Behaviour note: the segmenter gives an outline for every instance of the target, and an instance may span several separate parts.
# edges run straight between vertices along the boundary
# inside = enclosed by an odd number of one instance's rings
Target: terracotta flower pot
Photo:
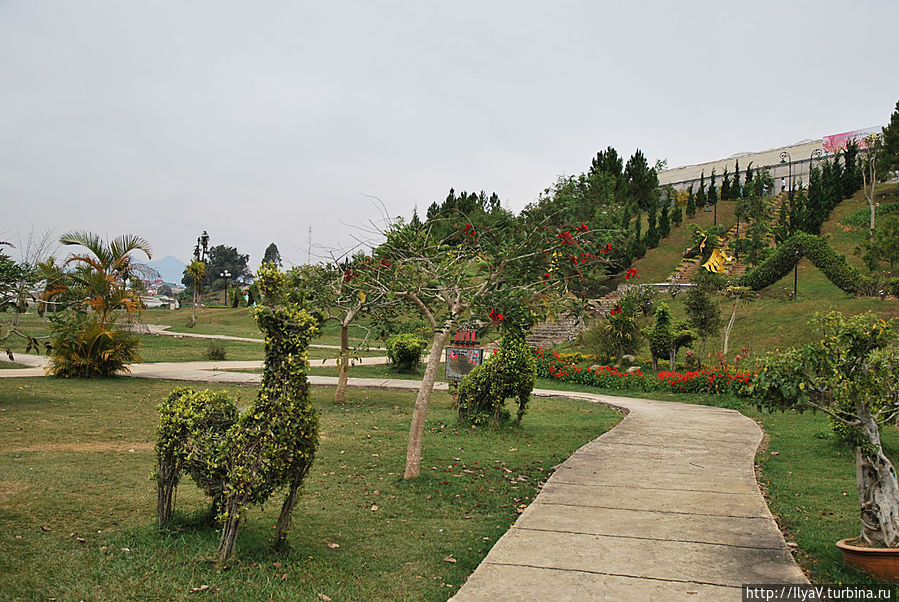
[[[888,582],[899,582],[899,548],[882,548],[862,547],[852,544],[856,541],[855,537],[840,540],[836,544],[841,551],[844,564],[855,567],[864,572]]]

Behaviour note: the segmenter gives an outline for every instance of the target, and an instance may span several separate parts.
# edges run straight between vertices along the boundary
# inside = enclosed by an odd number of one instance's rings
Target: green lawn
[[[238,559],[221,566],[214,561],[217,533],[203,522],[207,502],[187,477],[179,488],[175,530],[160,533],[155,526],[155,483],[151,480],[156,403],[174,387],[166,382],[121,378],[109,380],[0,379],[0,580],[4,599],[170,600],[191,598],[189,589],[210,586],[204,596],[232,600],[314,600],[319,592],[337,600],[442,600],[452,595],[517,516],[517,508],[531,500],[552,466],[617,422],[619,416],[604,408],[583,402],[535,399],[520,428],[473,430],[458,426],[447,395],[434,395],[425,438],[422,476],[412,482],[401,479],[414,393],[350,389],[346,405],[333,404],[333,388],[313,388],[313,398],[320,412],[320,447],[294,516],[289,552],[278,555],[267,548],[281,500],[251,510],[239,538]],[[254,387],[228,388],[246,401],[256,393]]]
[[[199,334],[220,334],[248,338],[263,338],[252,316],[252,310],[247,308],[237,308],[205,307],[198,310],[196,325],[192,329],[187,326],[191,316],[191,308],[183,307],[178,310],[145,310],[140,317],[144,323],[170,325],[169,331]],[[333,319],[324,324],[321,335],[311,342],[318,344],[339,345],[339,327]],[[350,328],[351,345],[365,337],[365,331],[359,326],[353,324]],[[380,345],[378,341],[369,340],[372,346]]]

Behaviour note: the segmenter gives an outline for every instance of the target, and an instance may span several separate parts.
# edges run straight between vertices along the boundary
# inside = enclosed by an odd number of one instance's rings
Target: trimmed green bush
[[[224,343],[222,341],[214,340],[210,340],[207,345],[204,351],[204,359],[212,361],[222,361],[226,359],[226,351]]]
[[[786,240],[757,267],[739,278],[738,284],[756,290],[760,290],[776,282],[788,274],[801,257],[806,257],[836,286],[847,293],[868,296],[878,295],[882,285],[878,280],[862,274],[847,262],[846,257],[836,251],[818,236],[802,233],[798,233]],[[884,286],[895,294],[899,291],[899,278],[893,278]]]
[[[413,334],[405,333],[390,336],[386,342],[386,346],[387,354],[393,366],[394,370],[401,372],[411,372],[416,370],[420,364],[422,356],[428,345],[427,341]]]
[[[522,337],[506,335],[502,341],[500,349],[481,365],[474,368],[461,382],[458,389],[458,411],[460,420],[477,426],[485,425],[492,421],[496,426],[510,418],[510,414],[505,408],[505,403],[508,398],[518,398],[517,422],[520,423],[523,416],[533,388],[537,373],[536,361],[530,348]]]

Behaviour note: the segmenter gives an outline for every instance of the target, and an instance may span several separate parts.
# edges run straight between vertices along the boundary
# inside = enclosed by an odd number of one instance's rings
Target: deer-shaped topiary
[[[317,442],[317,415],[309,399],[307,375],[308,361],[306,351],[309,341],[317,332],[319,322],[302,308],[295,295],[288,290],[286,277],[272,265],[266,264],[259,269],[257,282],[264,301],[255,311],[255,318],[265,337],[265,361],[261,387],[254,403],[241,413],[228,394],[177,388],[158,407],[160,418],[157,434],[158,524],[164,527],[172,518],[176,488],[181,475],[186,471],[213,500],[213,512],[222,525],[219,555],[224,560],[233,554],[239,527],[244,511],[250,504],[264,502],[277,489],[286,488],[288,492],[276,526],[276,545],[284,544],[300,486],[312,463]]]

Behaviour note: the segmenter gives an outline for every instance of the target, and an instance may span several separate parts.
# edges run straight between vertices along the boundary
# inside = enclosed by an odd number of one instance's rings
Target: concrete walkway
[[[204,361],[182,362],[150,362],[130,365],[130,376],[165,380],[211,382],[238,384],[249,384],[261,382],[261,373],[230,372],[234,370],[262,370],[264,361],[251,360],[249,361]],[[0,369],[0,378],[9,378],[39,376],[46,376],[47,356],[41,356],[17,353],[14,362],[30,367],[19,369]],[[365,366],[384,365],[389,362],[389,357],[368,357],[361,360],[355,359],[353,366]],[[337,359],[311,359],[310,367],[337,367]],[[310,382],[315,383],[316,376],[310,376]],[[6,355],[0,361],[7,361]],[[380,382],[378,378],[371,381]],[[366,379],[349,379],[353,380],[368,380]]]
[[[561,396],[606,404],[628,413],[618,426],[578,450],[556,470],[534,501],[495,546],[453,599],[459,602],[479,600],[681,600],[704,601],[741,600],[741,584],[784,583],[808,583],[793,560],[756,484],[753,459],[763,434],[755,422],[733,410],[702,406],[590,394],[535,391],[536,396]]]
[[[148,329],[146,334],[155,335],[179,337],[223,340],[247,342],[264,343],[265,339],[255,338],[238,337],[226,335],[218,335],[178,332],[174,332],[170,331],[171,325],[142,324]],[[341,348],[337,345],[309,344],[310,348],[338,350]],[[376,347],[369,347],[368,350],[384,350],[384,348]]]
[[[555,471],[536,498],[493,548],[453,599],[459,602],[514,600],[712,601],[741,600],[741,584],[808,583],[793,560],[758,488],[754,472],[754,457],[763,435],[756,422],[730,409],[582,393],[534,390],[534,396],[574,398],[607,405],[628,414],[618,426],[578,450]],[[133,367],[133,377],[243,384],[260,382],[261,374],[217,371],[213,368],[261,366],[261,362],[192,362],[184,364],[141,364]],[[349,386],[417,390],[419,381],[349,378]],[[335,385],[337,377],[309,376],[311,385]],[[16,355],[20,363],[40,361],[43,357]],[[0,377],[9,376],[27,370],[0,370]],[[437,390],[446,390],[446,383],[438,383]]]

